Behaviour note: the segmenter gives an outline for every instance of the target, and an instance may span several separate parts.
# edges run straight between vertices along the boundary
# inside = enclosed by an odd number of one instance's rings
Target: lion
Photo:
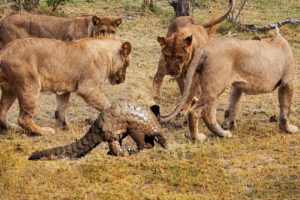
[[[2,19],[0,23],[0,49],[7,44],[12,41],[18,39],[31,37],[46,38],[50,38],[68,41],[89,37],[93,37],[101,35],[116,35],[116,28],[122,23],[122,19],[120,18],[113,20],[108,19],[110,18],[100,18],[96,16],[86,16],[70,19],[59,17],[42,15],[38,15],[26,13],[16,13],[18,14],[13,14]]]
[[[65,41],[71,41],[83,38],[99,36],[112,37],[116,36],[116,28],[122,23],[122,19],[120,18],[113,20],[105,17],[101,18],[95,16],[85,16],[79,17],[72,19],[63,18],[59,17],[42,15],[37,15],[26,13],[23,14],[19,13],[17,14],[13,14],[4,18],[4,19],[0,21],[0,49],[7,44],[12,41],[17,39],[33,37],[42,38],[50,38],[57,39]],[[63,129],[67,127],[64,123],[57,124]],[[59,118],[57,114],[59,110],[55,110],[55,118]],[[57,96],[57,101],[60,101],[61,96]]]
[[[161,117],[161,122],[167,122],[176,116],[189,101],[188,97],[192,90],[193,82],[196,80],[202,91],[199,100],[191,109],[188,115],[189,124],[189,128],[192,139],[201,141],[202,142],[206,140],[206,136],[202,133],[198,133],[198,122],[201,116],[210,131],[221,137],[233,137],[229,130],[233,129],[236,123],[235,119],[237,112],[238,104],[243,93],[253,95],[272,92],[278,87],[278,96],[280,108],[279,123],[280,129],[288,133],[295,133],[300,130],[289,122],[289,117],[293,92],[293,85],[292,80],[294,72],[293,56],[288,42],[280,35],[275,35],[274,37],[257,40],[246,40],[228,39],[210,42],[202,48],[197,49],[187,73],[187,83],[185,87],[182,101],[172,114],[166,117]],[[221,127],[216,120],[216,114],[217,98],[227,87],[230,87],[230,95],[228,105],[224,115],[224,120]]]
[[[106,77],[112,85],[123,83],[125,81],[126,71],[130,61],[131,45],[129,42],[124,42],[114,39],[108,39],[91,38],[83,39],[73,42],[65,42],[53,39],[29,38],[12,41],[0,51],[0,85],[2,90],[2,94],[0,102],[0,127],[7,130],[17,128],[17,126],[7,121],[6,116],[7,112],[15,100],[18,99],[20,110],[18,124],[24,129],[38,135],[42,135],[55,132],[50,128],[37,126],[33,120],[37,100],[40,92],[52,92],[57,94],[57,123],[66,125],[65,114],[71,92],[75,92],[80,96],[91,106],[100,111],[110,107],[110,103],[103,92],[103,87]]]
[[[196,19],[190,16],[182,16],[177,18],[169,27],[166,38],[164,37],[157,37],[157,41],[158,41],[161,47],[161,56],[159,62],[158,68],[153,80],[153,84],[152,88],[154,99],[160,99],[160,92],[164,76],[169,75],[175,77],[181,93],[183,93],[184,86],[186,73],[194,54],[196,49],[202,46],[210,40],[210,35],[206,30],[206,28],[210,28],[223,21],[233,11],[236,1],[234,0],[230,0],[230,6],[226,14],[218,19],[214,20],[207,24],[202,25],[198,23]],[[189,98],[193,99],[192,98],[196,95],[192,93]],[[197,87],[196,85],[192,85],[193,88]]]

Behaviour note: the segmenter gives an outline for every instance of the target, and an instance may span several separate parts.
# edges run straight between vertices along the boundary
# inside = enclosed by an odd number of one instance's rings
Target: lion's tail
[[[218,26],[216,25],[209,27],[207,31],[209,39],[210,38],[212,38],[217,30]],[[213,14],[210,20],[210,22],[217,20],[216,19],[216,14]]]
[[[161,122],[167,122],[169,121],[178,115],[183,108],[186,103],[187,103],[188,97],[190,93],[192,84],[194,80],[195,72],[196,74],[197,69],[201,70],[203,70],[198,68],[201,67],[206,58],[203,48],[198,48],[195,53],[195,55],[189,67],[186,77],[187,80],[186,81],[184,90],[183,94],[183,98],[181,102],[173,112],[167,116],[160,117],[159,120]]]
[[[84,156],[94,148],[102,142],[102,132],[98,126],[98,120],[96,120],[93,124],[92,126],[86,134],[80,139],[75,142],[65,146],[62,146],[35,152],[27,159],[32,160],[37,160],[44,159],[46,160],[66,158],[79,158]]]

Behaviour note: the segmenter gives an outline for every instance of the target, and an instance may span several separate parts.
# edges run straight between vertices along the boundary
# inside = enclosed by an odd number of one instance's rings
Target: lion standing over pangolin
[[[79,40],[75,42],[67,42],[51,39],[27,38],[13,41],[0,51],[0,85],[2,90],[2,94],[0,102],[0,124],[1,128],[6,129],[15,128],[16,126],[7,121],[6,116],[7,112],[15,100],[18,99],[20,110],[18,124],[23,128],[36,134],[45,134],[55,132],[50,128],[37,126],[33,120],[35,109],[40,91],[47,91],[59,94],[57,114],[57,122],[61,124],[66,124],[65,113],[68,104],[70,93],[75,92],[80,96],[91,106],[100,111],[109,107],[110,103],[104,94],[102,88],[106,78],[113,85],[125,82],[126,70],[130,62],[131,44],[128,42],[124,42],[114,39],[107,39],[91,38]]]
[[[29,160],[64,158],[79,158],[85,156],[90,151],[103,141],[107,141],[109,145],[109,155],[122,156],[126,154],[126,153],[122,147],[122,140],[128,136],[132,138],[137,145],[137,149],[130,152],[132,153],[136,153],[146,148],[152,148],[154,145],[154,141],[158,142],[163,148],[167,148],[166,138],[162,134],[162,130],[158,121],[157,116],[159,116],[159,106],[152,106],[149,110],[148,106],[134,101],[124,100],[118,100],[113,103],[111,107],[104,110],[95,121],[85,136],[71,144],[64,146],[54,148],[35,152],[29,158]]]
[[[288,133],[294,133],[300,130],[295,126],[289,123],[289,119],[293,90],[293,85],[292,80],[294,72],[294,65],[292,52],[288,43],[282,36],[278,35],[261,40],[247,40],[227,39],[220,41],[214,41],[197,50],[187,74],[187,83],[184,90],[183,100],[173,113],[167,117],[162,117],[160,121],[165,122],[170,120],[178,114],[184,107],[188,100],[189,93],[193,92],[192,84],[197,80],[202,92],[198,102],[193,106],[189,114],[189,129],[193,139],[204,141],[207,137],[202,133],[198,133],[198,127],[199,119],[202,118],[209,130],[221,137],[231,137],[232,135],[230,131],[223,129],[232,129],[235,125],[235,119],[239,101],[243,93],[253,95],[272,92],[278,87],[278,97],[280,110],[279,119],[279,125],[280,129]],[[228,105],[224,115],[224,121],[221,128],[216,119],[217,98],[227,87],[231,87]]]
[[[161,55],[157,71],[154,77],[153,84],[153,94],[155,98],[160,98],[160,92],[163,79],[165,75],[170,75],[176,78],[177,83],[180,89],[181,93],[183,93],[184,86],[186,73],[192,59],[197,48],[202,46],[209,41],[209,36],[205,28],[210,28],[221,22],[226,19],[229,14],[233,11],[236,1],[234,0],[230,0],[230,7],[225,15],[207,24],[200,25],[197,20],[192,17],[188,16],[183,16],[176,18],[174,22],[170,25],[167,33],[167,37],[158,37],[157,39],[160,44],[161,48]],[[197,91],[194,89],[192,93],[190,93],[189,99],[193,99]],[[197,88],[197,85],[193,85],[192,87]]]

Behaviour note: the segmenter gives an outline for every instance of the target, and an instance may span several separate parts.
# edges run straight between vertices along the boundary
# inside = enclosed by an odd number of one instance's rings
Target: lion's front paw
[[[207,139],[207,136],[203,133],[198,133],[194,135],[191,134],[192,138],[191,136],[192,140],[196,141],[200,143],[204,143]]]
[[[55,130],[53,128],[47,127],[42,127],[39,131],[40,134],[42,135],[55,134]]]
[[[230,131],[226,131],[226,129],[223,133],[223,137],[232,138],[233,136],[231,132]]]
[[[296,133],[299,131],[299,130],[297,126],[290,124],[287,126],[287,129],[285,131],[289,133],[293,133],[291,134]]]

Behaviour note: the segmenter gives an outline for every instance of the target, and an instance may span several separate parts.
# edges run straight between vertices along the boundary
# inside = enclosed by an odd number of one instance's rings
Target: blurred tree
[[[174,8],[175,14],[176,17],[183,16],[190,16],[189,10],[190,4],[189,0],[172,0],[172,1],[168,3]]]

